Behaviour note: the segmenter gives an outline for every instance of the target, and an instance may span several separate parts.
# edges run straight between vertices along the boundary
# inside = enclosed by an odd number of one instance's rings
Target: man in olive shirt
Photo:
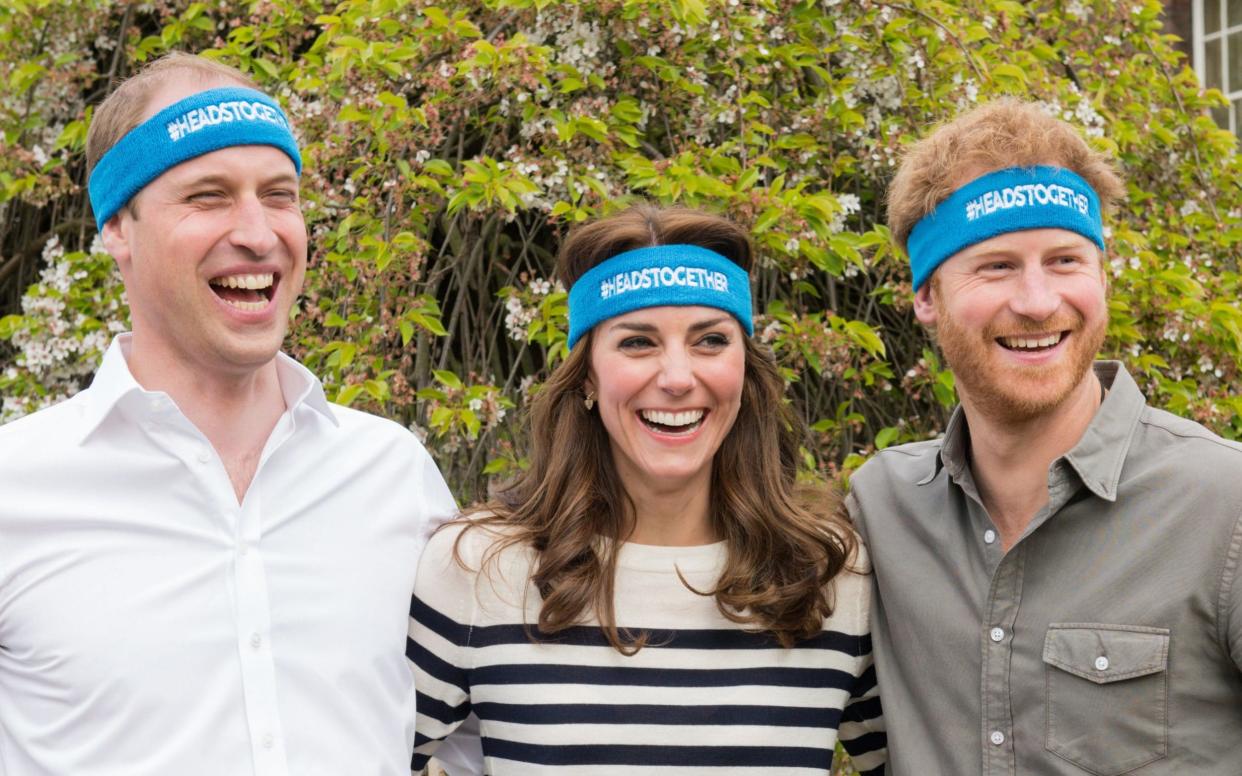
[[[1124,191],[1109,159],[1089,149],[1073,129],[1030,105],[1007,101],[979,108],[938,129],[908,152],[890,191],[889,226],[911,257],[918,320],[932,328],[956,380],[961,401],[942,438],[883,450],[854,475],[848,504],[871,552],[877,587],[873,639],[888,731],[891,772],[901,776],[986,774],[1132,776],[1242,774],[1242,448],[1189,421],[1147,406],[1132,376],[1117,362],[1093,362],[1104,338],[1108,318],[1102,214]]]

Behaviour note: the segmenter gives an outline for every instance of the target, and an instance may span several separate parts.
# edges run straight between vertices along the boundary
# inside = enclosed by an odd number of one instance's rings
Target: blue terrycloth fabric
[[[1035,166],[1026,168],[1008,168],[986,174],[958,189],[915,225],[907,241],[915,291],[923,284],[940,264],[963,249],[1002,234],[1042,228],[1066,229],[1092,240],[1101,250],[1105,249],[1100,203],[1097,195],[1085,180],[1070,170],[1051,166]]]
[[[300,151],[287,119],[277,102],[261,92],[243,87],[227,87],[208,90],[192,95],[165,108],[129,132],[103,155],[92,171],[89,183],[89,194],[98,229],[144,187],[167,170],[183,162],[226,147],[244,145],[269,145],[284,151],[293,162],[298,176],[302,169]]]
[[[584,273],[574,284],[569,293],[569,327],[568,344],[570,348],[588,331],[600,322],[635,310],[659,306],[705,306],[720,309],[735,316],[749,336],[754,332],[748,272],[732,261],[713,251],[694,245],[662,245],[636,249],[613,256]]]

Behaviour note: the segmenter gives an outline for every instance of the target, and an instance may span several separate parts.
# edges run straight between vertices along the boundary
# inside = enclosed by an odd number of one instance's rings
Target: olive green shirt
[[[1238,581],[1242,541],[1242,445],[1223,440],[1195,423],[1147,406],[1136,384],[1120,363],[1103,361],[1094,367],[1108,394],[1080,441],[1049,468],[1049,501],[1007,553],[980,499],[969,465],[969,431],[960,407],[941,439],[882,450],[853,476],[847,503],[871,553],[876,589],[872,628],[879,683],[888,730],[889,772],[898,776],[1047,775],[1238,776],[1242,771],[1242,582]]]

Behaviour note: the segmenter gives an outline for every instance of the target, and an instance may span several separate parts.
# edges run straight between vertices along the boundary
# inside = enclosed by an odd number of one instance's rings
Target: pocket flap
[[[1055,623],[1050,625],[1046,635],[1043,657],[1045,663],[1098,684],[1103,684],[1160,672],[1166,670],[1170,629],[1135,626],[1091,623]]]

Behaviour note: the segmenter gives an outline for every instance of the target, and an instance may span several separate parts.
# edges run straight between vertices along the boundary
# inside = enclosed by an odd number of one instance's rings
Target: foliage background
[[[118,78],[168,49],[202,52],[248,71],[286,105],[301,134],[307,170],[303,190],[312,248],[311,269],[287,348],[325,378],[330,397],[400,420],[422,435],[460,498],[469,501],[521,463],[518,418],[530,392],[564,353],[565,291],[550,278],[551,259],[566,228],[640,198],[712,208],[751,226],[762,263],[756,279],[759,336],[775,348],[790,383],[789,395],[813,429],[806,441],[807,467],[836,476],[877,448],[937,434],[954,402],[953,381],[911,315],[908,267],[889,245],[881,196],[902,148],[934,122],[1000,93],[1029,96],[1117,155],[1129,181],[1129,202],[1111,224],[1111,355],[1126,359],[1154,403],[1202,421],[1228,437],[1242,437],[1238,366],[1242,345],[1237,272],[1242,240],[1242,180],[1234,138],[1206,117],[1223,96],[1203,91],[1162,28],[1157,0],[874,0],[799,2],[788,0],[457,0],[437,6],[423,0],[151,0],[5,0],[0,5],[0,310],[0,423],[61,399],[84,386],[113,333],[126,327],[124,294],[95,236],[84,192],[83,141],[92,110]]]

